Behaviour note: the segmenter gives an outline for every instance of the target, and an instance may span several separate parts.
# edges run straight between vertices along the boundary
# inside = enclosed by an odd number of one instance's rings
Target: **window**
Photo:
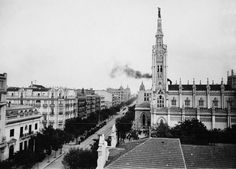
[[[160,67],[160,72],[162,72],[162,64]]]
[[[12,93],[11,96],[14,96],[14,93]]]
[[[213,107],[218,107],[218,102],[217,98],[214,98],[213,103]]]
[[[23,135],[23,127],[20,127],[20,137],[24,136]]]
[[[38,96],[40,96],[40,93],[38,93]]]
[[[187,97],[185,101],[185,106],[188,107],[190,106],[190,101],[188,97]]]
[[[24,150],[28,149],[27,148],[27,141],[24,141]]]
[[[19,146],[20,147],[20,151],[24,150],[23,149],[23,142],[21,142]]]
[[[157,72],[159,72],[159,64],[157,67]]]
[[[171,101],[172,106],[176,106],[176,99],[174,97]]]
[[[11,158],[14,154],[14,146],[12,144],[9,148],[9,158]]]
[[[11,129],[10,132],[10,137],[13,137],[14,135],[14,129]]]
[[[39,129],[38,128],[38,124],[36,122],[35,124],[35,130]]]
[[[199,106],[202,107],[204,106],[204,101],[201,97],[199,101]]]
[[[157,107],[164,107],[164,98],[160,95],[157,99]]]
[[[32,133],[32,125],[29,125],[29,133]]]

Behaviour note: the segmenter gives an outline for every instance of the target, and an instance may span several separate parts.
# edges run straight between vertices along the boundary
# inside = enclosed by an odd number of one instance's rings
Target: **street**
[[[70,145],[68,144],[63,146],[63,151],[67,153],[68,152],[70,148],[84,148],[82,149],[90,148],[90,146],[93,142],[94,139],[98,139],[98,135],[100,134],[104,134],[106,138],[107,137],[110,135],[112,127],[115,123],[115,120],[120,117],[123,116],[123,112],[124,113],[128,110],[126,109],[127,110],[118,112],[118,114],[112,117],[107,123],[107,124],[95,133],[89,137],[84,141],[81,144],[77,145]],[[44,168],[47,169],[64,169],[64,167],[62,163],[62,161],[64,157],[64,155],[63,155],[57,159],[46,167]]]

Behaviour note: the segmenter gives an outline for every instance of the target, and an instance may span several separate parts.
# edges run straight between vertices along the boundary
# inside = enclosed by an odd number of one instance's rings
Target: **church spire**
[[[161,18],[161,8],[158,7],[158,18]]]
[[[161,14],[161,8],[158,7],[158,13],[157,26],[156,41],[158,46],[161,45],[162,45],[163,39],[162,25]]]

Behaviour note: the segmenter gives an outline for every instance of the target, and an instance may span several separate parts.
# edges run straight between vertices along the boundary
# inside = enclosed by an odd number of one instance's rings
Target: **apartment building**
[[[63,129],[64,128],[65,120],[71,118],[76,117],[78,113],[77,99],[76,90],[67,88],[57,87],[47,88],[41,85],[31,84],[30,86],[25,88],[13,87],[9,87],[7,90],[7,101],[11,103],[13,105],[24,105],[35,106],[42,115],[41,124],[44,127],[51,125],[55,128]]]
[[[1,74],[0,74],[0,161],[4,159],[3,153],[1,153],[2,152],[4,151],[7,146],[7,143],[5,135],[5,122],[6,118],[5,120],[6,110],[6,99],[7,83],[7,74],[5,73]]]
[[[120,102],[125,102],[129,100],[131,93],[131,91],[129,87],[127,85],[127,88],[123,88],[121,85],[119,89],[109,88],[108,87],[107,92],[111,93],[112,95],[112,105],[116,105],[122,103]]]

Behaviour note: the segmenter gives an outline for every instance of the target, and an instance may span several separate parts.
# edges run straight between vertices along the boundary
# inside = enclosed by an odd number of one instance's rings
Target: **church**
[[[151,89],[146,90],[143,82],[140,86],[136,103],[134,127],[136,129],[147,129],[150,127],[155,127],[162,122],[167,123],[170,127],[174,127],[177,124],[187,119],[197,119],[204,123],[208,130],[216,128],[222,129],[236,125],[236,75],[232,70],[230,74],[227,74],[227,81],[226,85],[221,79],[221,84],[217,84],[211,83],[210,85],[208,78],[206,84],[197,84],[193,79],[192,83],[182,84],[181,80],[173,85],[171,80],[167,78],[167,45],[163,43],[163,37],[161,13],[160,7],[158,8],[157,29],[155,37],[156,42],[152,47],[152,85]]]

